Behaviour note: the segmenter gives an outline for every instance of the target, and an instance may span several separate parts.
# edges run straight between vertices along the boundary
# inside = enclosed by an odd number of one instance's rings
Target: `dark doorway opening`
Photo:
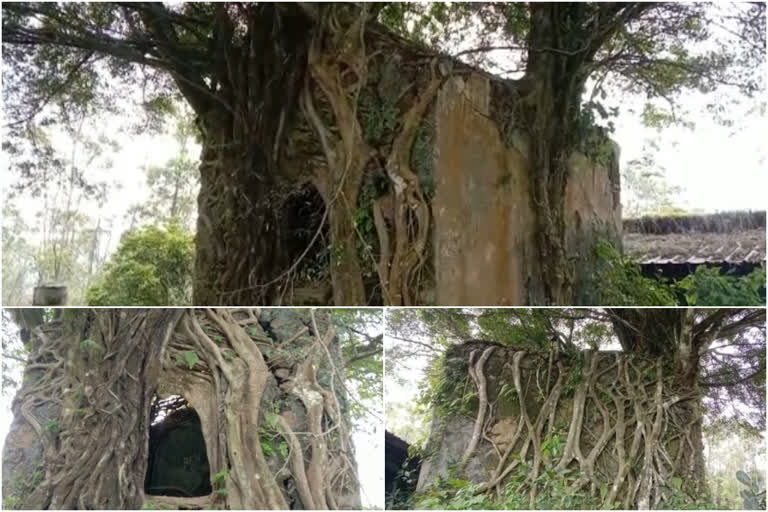
[[[212,492],[209,463],[207,458],[206,447],[199,416],[182,396],[171,396],[163,399],[153,398],[150,413],[151,423],[149,437],[149,450],[147,472],[145,478],[145,494],[150,495],[160,495],[182,497],[206,496]]]

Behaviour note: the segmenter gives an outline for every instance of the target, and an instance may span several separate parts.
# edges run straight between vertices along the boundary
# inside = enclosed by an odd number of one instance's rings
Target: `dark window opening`
[[[163,399],[153,398],[150,413],[150,423],[148,465],[145,480],[145,494],[150,495],[160,495],[180,497],[206,496],[212,492],[209,463],[207,457],[205,441],[202,431],[200,417],[182,396],[172,396]]]

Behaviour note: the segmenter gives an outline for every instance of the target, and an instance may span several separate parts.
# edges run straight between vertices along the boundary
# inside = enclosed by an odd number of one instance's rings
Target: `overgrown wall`
[[[451,348],[444,358],[444,374],[436,398],[435,413],[416,492],[428,492],[440,476],[450,479],[465,479],[490,493],[498,489],[498,496],[511,489],[523,495],[530,493],[532,507],[542,484],[535,479],[548,472],[562,479],[572,496],[580,496],[587,508],[633,508],[643,505],[654,508],[679,492],[700,493],[703,474],[696,474],[704,455],[693,448],[702,423],[699,397],[694,390],[680,388],[670,362],[616,352],[535,353],[491,343],[471,342]],[[476,377],[484,379],[485,393],[481,392]],[[488,399],[481,410],[482,394]]]
[[[340,348],[327,314],[318,311],[313,319],[309,310],[232,309],[228,310],[105,309],[93,310],[67,309],[63,318],[44,323],[34,330],[23,384],[13,403],[14,417],[3,448],[3,497],[7,508],[56,509],[86,508],[95,509],[160,507],[270,509],[265,497],[270,491],[280,508],[314,509],[311,499],[328,500],[327,508],[352,509],[360,508],[359,482],[351,438]],[[151,398],[182,395],[199,416],[214,488],[210,495],[189,498],[144,495]],[[124,371],[113,370],[113,363]]]
[[[542,303],[542,284],[536,281],[538,256],[535,243],[536,225],[530,190],[527,135],[516,125],[515,98],[498,98],[513,95],[501,81],[476,73],[450,78],[438,94],[436,113],[434,217],[435,221],[435,267],[437,275],[436,303],[442,305],[480,304],[487,305],[523,305]],[[569,257],[585,263],[575,277],[576,303],[588,302],[588,277],[595,258],[593,248],[598,238],[604,238],[618,245],[621,232],[621,213],[619,192],[618,147],[606,142],[606,153],[602,163],[596,163],[582,154],[574,154],[569,161],[571,172],[566,195],[566,246]]]
[[[365,144],[362,159],[366,160],[354,217],[356,230],[344,244],[332,240],[331,263],[344,246],[359,245],[358,257],[370,303],[458,305],[462,304],[523,305],[544,303],[544,289],[538,266],[537,230],[531,195],[528,135],[519,110],[523,108],[514,84],[390,34],[387,30],[366,30],[366,81],[354,108]],[[575,304],[588,304],[592,295],[590,279],[596,263],[594,244],[601,237],[620,247],[621,237],[618,149],[598,128],[585,127],[589,157],[578,153],[570,157],[570,175],[565,202],[567,256],[577,271],[571,278]],[[329,194],[328,177],[334,173],[307,118],[299,116],[282,149],[281,165],[289,179],[309,180],[324,198]],[[317,88],[313,93],[317,115],[328,127],[337,124],[327,97]],[[428,105],[416,119],[418,127],[406,146],[397,145],[410,116],[424,98]],[[386,284],[402,278],[405,300],[397,285],[384,294]],[[390,160],[397,151],[407,153],[407,164],[399,159],[396,166]],[[412,190],[414,175],[418,180],[419,194]],[[289,290],[283,303],[293,300]],[[345,180],[350,180],[351,171],[345,171]],[[307,285],[297,280],[296,289]],[[435,95],[431,85],[438,83]]]

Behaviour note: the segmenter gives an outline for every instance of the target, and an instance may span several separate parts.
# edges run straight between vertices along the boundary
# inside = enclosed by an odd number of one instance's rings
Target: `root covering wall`
[[[296,99],[297,107],[274,115],[281,123],[263,132],[281,134],[269,180],[256,181],[260,173],[233,160],[228,148],[243,143],[229,141],[230,123],[211,123],[210,140],[204,152],[198,244],[196,303],[327,303],[331,294],[334,305],[385,304],[389,305],[456,304],[525,305],[552,302],[545,289],[539,236],[544,213],[536,213],[533,197],[537,174],[531,152],[530,120],[524,120],[520,86],[414,44],[377,25],[356,25],[317,37],[307,50],[307,79]],[[596,265],[595,242],[602,237],[618,246],[621,239],[618,149],[600,132],[587,154],[570,154],[562,210],[566,221],[561,244],[568,256],[568,292],[557,300],[566,304],[590,303],[590,278]],[[313,197],[313,214],[293,215],[298,197]],[[253,125],[240,126],[239,118],[233,121],[244,137],[254,131]],[[263,209],[253,208],[241,198],[243,190],[255,196],[247,199]],[[245,220],[230,212],[246,212],[259,221]],[[248,283],[236,283],[247,275]]]
[[[700,446],[701,408],[697,392],[681,387],[668,362],[617,352],[535,353],[490,343],[472,342],[452,348],[445,356],[445,372],[417,489],[426,492],[438,477],[465,478],[478,485],[478,492],[515,492],[528,496],[533,509],[541,484],[540,476],[563,478],[572,493],[581,493],[591,504],[600,508],[655,508],[678,492],[695,493],[703,490],[702,455]]]
[[[338,341],[327,314],[320,312],[239,308],[194,310],[131,309],[67,310],[62,318],[45,323],[33,330],[32,353],[26,367],[24,383],[13,403],[14,419],[3,450],[3,500],[12,500],[15,508],[48,509],[139,509],[143,507],[258,509],[358,509],[361,503],[343,380],[344,370]],[[211,475],[212,492],[207,497],[144,496],[151,400],[155,396],[182,395],[199,416]]]
[[[506,88],[502,82],[477,73],[449,78],[439,93],[436,107],[435,172],[436,191],[433,206],[435,218],[435,240],[436,298],[439,305],[485,304],[492,305],[522,305],[542,303],[542,285],[538,280],[538,260],[535,243],[536,225],[530,189],[530,170],[527,135],[519,126],[520,120],[516,118],[514,92]],[[574,303],[588,303],[590,290],[589,276],[595,263],[594,244],[601,237],[618,245],[621,233],[621,209],[619,193],[618,147],[605,142],[607,153],[600,164],[581,154],[573,154],[569,162],[571,175],[566,190],[566,247],[570,257],[577,260],[574,288],[577,292]]]

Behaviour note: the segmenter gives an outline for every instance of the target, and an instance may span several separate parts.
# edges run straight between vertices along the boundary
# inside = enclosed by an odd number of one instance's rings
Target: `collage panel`
[[[2,309],[3,378],[1,438],[2,445],[2,499],[4,509],[243,509],[248,510],[324,509],[383,509],[383,318],[381,309],[312,309],[228,308],[206,309],[12,309]]]
[[[505,2],[174,2],[2,2],[2,218],[2,306],[79,306],[765,306],[766,261],[765,82],[766,2],[545,3]],[[578,27],[555,36],[551,27]]]
[[[611,309],[416,308],[387,310],[385,335],[386,481],[386,509],[449,510],[481,509],[522,510],[545,509],[765,509],[766,443],[766,330],[764,309],[615,308]]]

